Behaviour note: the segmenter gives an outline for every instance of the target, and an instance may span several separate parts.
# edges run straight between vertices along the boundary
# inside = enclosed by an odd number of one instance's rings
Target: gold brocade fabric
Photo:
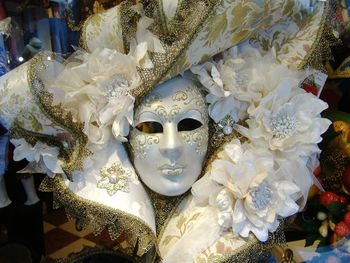
[[[281,222],[280,226],[274,233],[270,233],[268,241],[264,243],[260,242],[255,239],[248,241],[246,245],[234,252],[235,254],[227,255],[212,262],[214,263],[221,263],[244,262],[248,263],[263,262],[268,262],[271,255],[271,251],[274,246],[280,246],[284,248],[286,247],[286,242],[284,234],[284,224],[285,223]]]
[[[137,255],[141,256],[156,244],[156,238],[150,228],[139,218],[125,212],[102,205],[79,197],[69,190],[65,185],[61,177],[57,176],[53,179],[46,177],[39,189],[44,192],[53,192],[54,203],[56,207],[64,206],[68,218],[79,220],[78,221],[81,227],[83,227],[90,223],[94,234],[97,235],[107,228],[112,239],[115,239],[123,233],[132,251],[136,247],[138,247]]]
[[[83,124],[73,120],[70,112],[66,112],[60,105],[53,105],[53,101],[52,94],[47,89],[44,82],[41,79],[40,74],[46,69],[45,60],[49,55],[55,58],[54,54],[44,52],[31,59],[28,70],[28,80],[31,92],[41,110],[52,122],[65,130],[72,137],[67,148],[62,145],[59,145],[60,150],[60,154],[59,158],[63,160],[63,170],[70,180],[74,170],[83,170],[83,161],[90,153],[86,146],[88,139],[83,130]],[[27,133],[24,138],[31,136],[34,140],[42,140],[44,136],[36,135],[33,133],[26,132],[22,130],[22,133]],[[60,140],[57,138],[50,137],[47,141],[56,146],[58,145]],[[19,133],[19,126],[16,132],[14,133]],[[31,141],[34,143],[33,139]]]
[[[294,0],[284,1],[273,1],[269,0],[240,2],[231,0],[216,1],[212,0],[203,0],[181,1],[173,18],[167,21],[162,10],[162,1],[151,0],[143,2],[144,12],[147,17],[152,18],[155,22],[148,28],[160,39],[166,53],[153,53],[149,54],[154,66],[150,69],[138,69],[144,83],[137,89],[133,91],[133,95],[139,100],[153,88],[162,82],[177,75],[191,66],[202,62],[214,55],[242,42],[251,37],[260,30],[265,29],[285,18],[293,15],[296,9]],[[129,51],[130,42],[134,37],[137,30],[136,26],[141,16],[131,5],[131,1],[126,1],[120,6],[104,14],[98,15],[89,19],[84,27],[82,36],[83,40],[83,46],[87,49],[96,47],[96,39],[101,39],[100,46],[109,46],[111,42],[116,43],[123,39],[123,44],[118,44],[117,51],[122,45],[125,53]],[[121,24],[121,33],[117,33],[107,34],[105,29],[111,26],[109,22]]]
[[[156,225],[157,237],[162,230],[162,229],[166,227],[166,225],[167,219],[171,217],[179,204],[188,193],[183,194],[183,195],[172,197],[162,196],[158,194],[147,188],[147,191],[152,202],[155,212]]]

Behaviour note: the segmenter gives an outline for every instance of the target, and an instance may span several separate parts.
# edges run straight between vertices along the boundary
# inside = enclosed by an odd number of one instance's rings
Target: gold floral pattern
[[[172,235],[168,235],[162,240],[161,245],[161,246],[165,246],[169,245],[170,242],[173,241],[179,240],[186,232],[189,227],[200,215],[199,211],[198,213],[195,213],[188,218],[186,218],[184,214],[181,214],[177,222],[176,223],[176,227],[179,231],[179,233],[177,234]]]
[[[285,242],[285,238],[283,233],[284,225],[283,222],[276,232],[272,234],[270,233],[268,242],[264,243],[259,242],[252,234],[246,239],[235,235],[230,231],[223,233],[221,237],[213,244],[197,256],[194,262],[199,263],[213,262],[217,263],[230,262],[256,262],[258,258],[262,258],[267,255],[273,246],[278,245],[284,246]],[[166,254],[169,249],[176,244],[176,242],[187,233],[205,211],[203,209],[198,207],[195,210],[191,205],[191,197],[187,196],[182,201],[166,223],[158,238],[158,246],[161,253]]]
[[[122,37],[122,34],[119,11],[120,13],[120,6],[116,6],[116,7],[104,12],[90,16],[86,21],[83,27],[80,42],[81,46],[88,51],[92,51],[97,48],[103,46],[107,48],[115,49],[122,53],[124,52],[124,49]],[[109,25],[108,27],[104,27],[105,23]]]
[[[265,31],[260,32],[252,38],[252,42],[263,51],[266,51],[274,48],[276,52],[277,60],[282,63],[289,65],[297,65],[298,68],[304,68],[311,65],[314,68],[324,70],[323,63],[331,58],[330,47],[338,44],[339,42],[333,34],[332,30],[329,26],[329,14],[330,4],[328,0],[327,2],[319,3],[314,6],[314,10],[312,15],[306,10],[299,12],[292,12],[290,16],[288,16],[285,22],[274,25],[273,27]],[[292,4],[286,3],[287,7]]]

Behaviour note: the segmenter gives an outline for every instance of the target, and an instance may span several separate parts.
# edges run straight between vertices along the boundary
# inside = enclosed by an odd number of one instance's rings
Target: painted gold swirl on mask
[[[203,125],[203,126],[199,128],[192,131],[186,131],[180,132],[180,134],[184,142],[190,145],[195,145],[196,147],[196,152],[198,155],[202,155],[206,153],[207,149],[208,136],[208,132],[207,131],[208,127],[207,125]]]
[[[137,158],[144,159],[146,156],[146,150],[149,145],[159,144],[160,139],[158,135],[152,134],[146,134],[141,132],[136,129],[131,130],[130,139],[130,143],[132,151],[133,156]]]
[[[208,117],[207,106],[204,98],[198,87],[194,86],[189,86],[184,90],[178,91],[174,93],[171,97],[172,101],[176,103],[170,107],[164,105],[160,105],[157,103],[161,103],[163,98],[162,95],[156,92],[153,92],[145,97],[141,103],[138,108],[149,108],[153,110],[161,117],[162,121],[173,121],[180,111],[183,106],[187,106],[191,104],[195,106],[192,110],[196,110],[200,113],[203,123],[208,123],[209,119]],[[146,111],[139,112],[141,111],[136,110],[135,115],[135,120],[136,124],[140,119],[140,115]]]

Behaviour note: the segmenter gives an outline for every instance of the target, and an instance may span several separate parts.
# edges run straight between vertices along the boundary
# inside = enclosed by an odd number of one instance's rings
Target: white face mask
[[[135,111],[135,125],[130,134],[130,141],[134,157],[134,165],[142,181],[152,190],[157,193],[168,196],[176,196],[185,193],[197,179],[200,174],[207,149],[208,143],[208,113],[204,98],[196,86],[191,81],[177,77],[157,87],[145,98]]]

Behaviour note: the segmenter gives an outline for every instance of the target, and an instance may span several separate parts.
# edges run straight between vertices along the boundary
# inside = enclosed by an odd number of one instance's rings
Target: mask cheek
[[[132,150],[133,160],[134,166],[141,180],[149,187],[153,190],[154,182],[157,182],[159,180],[154,180],[157,175],[159,174],[157,165],[153,160],[158,160],[160,156],[159,149],[159,142],[160,140],[159,135],[149,134],[145,134],[138,131],[133,130],[130,135],[130,142]]]
[[[137,159],[142,160],[148,159],[148,156],[147,158],[149,151],[154,152],[154,148],[158,148],[159,146],[160,139],[158,135],[149,134],[145,134],[140,132],[136,130],[133,130],[130,135],[130,142],[132,153],[133,159]]]
[[[207,151],[208,145],[208,127],[205,125],[201,127],[192,131],[189,131],[181,132],[181,136],[186,146],[187,145],[192,146],[191,149],[193,149],[192,151],[194,151],[196,155],[204,157]],[[190,154],[190,152],[186,153]]]

